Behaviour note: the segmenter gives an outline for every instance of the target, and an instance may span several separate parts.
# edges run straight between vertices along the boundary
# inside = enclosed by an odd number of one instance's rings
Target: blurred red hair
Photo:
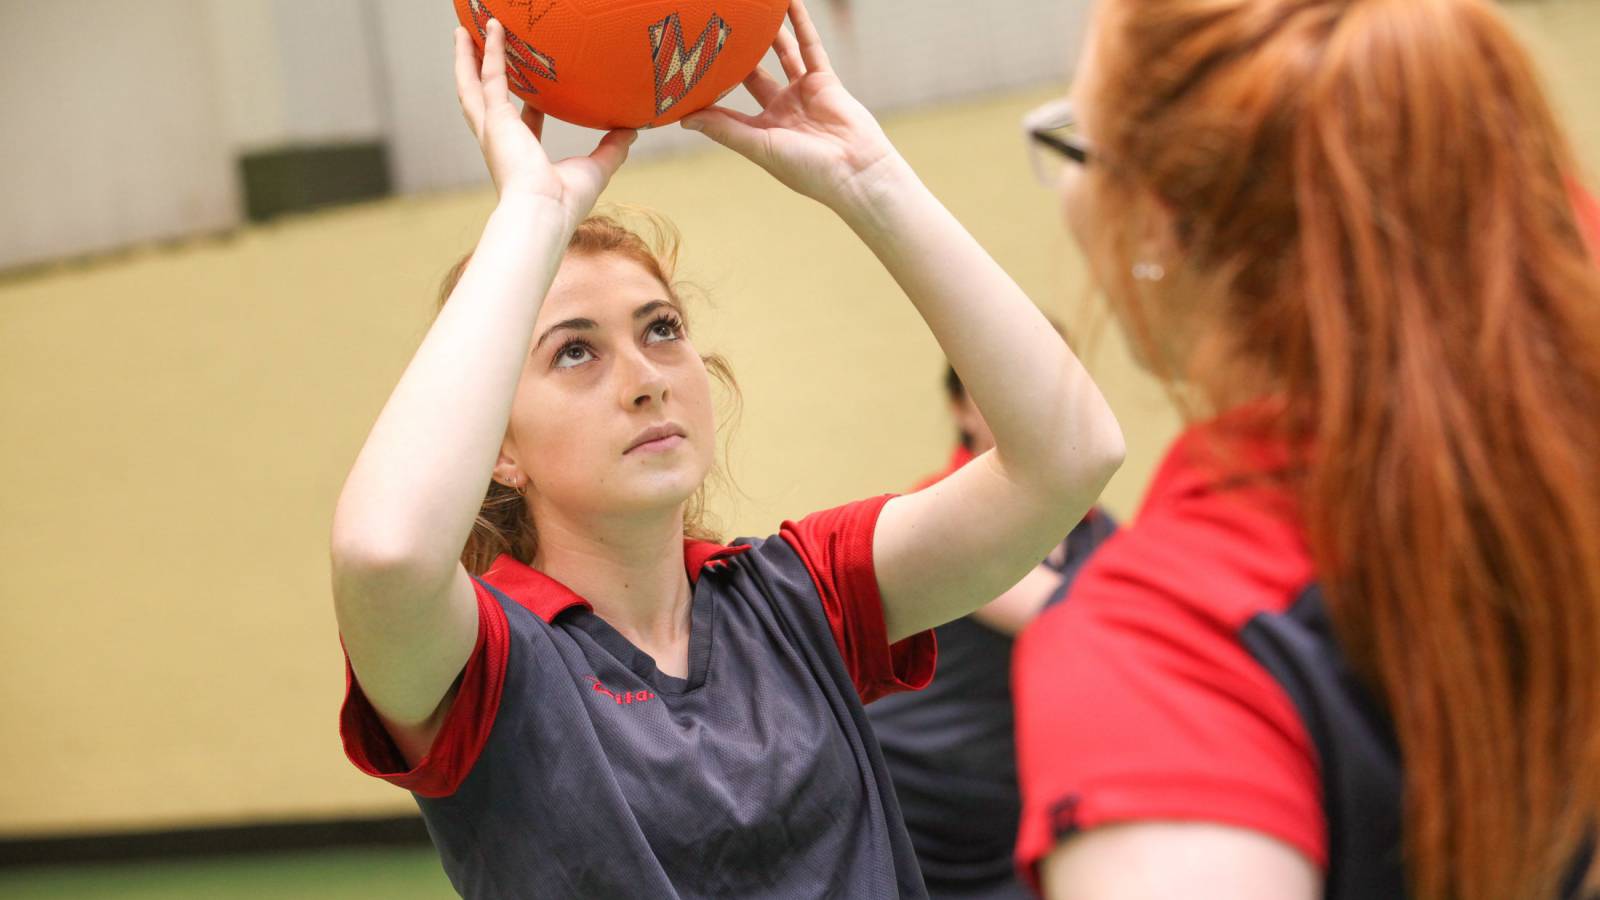
[[[1268,395],[1275,436],[1309,449],[1297,479],[1308,534],[1345,650],[1388,702],[1404,757],[1408,870],[1417,896],[1492,900],[1552,896],[1600,812],[1600,274],[1586,248],[1567,181],[1575,166],[1529,62],[1497,10],[1485,0],[1107,0],[1097,35],[1099,65],[1087,124],[1105,164],[1093,184],[1102,208],[1127,208],[1141,192],[1158,197],[1173,214],[1187,264],[1226,283],[1216,313],[1223,352],[1199,355],[1186,377],[1219,407]],[[1154,313],[1126,300],[1121,312],[1137,339],[1160,327]],[[1129,272],[1131,234],[1108,237]]]

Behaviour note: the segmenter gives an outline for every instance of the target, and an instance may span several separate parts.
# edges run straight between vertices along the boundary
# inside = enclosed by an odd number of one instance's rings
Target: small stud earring
[[[1137,280],[1155,282],[1161,281],[1165,275],[1165,269],[1158,263],[1136,263],[1132,268],[1132,275]]]

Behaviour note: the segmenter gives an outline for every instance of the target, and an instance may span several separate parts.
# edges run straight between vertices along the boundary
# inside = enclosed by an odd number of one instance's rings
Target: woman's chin
[[[624,490],[626,505],[641,510],[674,509],[690,499],[701,488],[706,475],[686,465],[645,472],[634,473],[627,481]]]

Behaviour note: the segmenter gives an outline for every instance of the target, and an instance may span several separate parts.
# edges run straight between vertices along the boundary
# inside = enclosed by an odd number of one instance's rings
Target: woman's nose
[[[622,391],[621,398],[626,408],[642,408],[654,403],[659,404],[665,402],[668,392],[667,380],[659,368],[641,352],[627,353],[621,367]]]

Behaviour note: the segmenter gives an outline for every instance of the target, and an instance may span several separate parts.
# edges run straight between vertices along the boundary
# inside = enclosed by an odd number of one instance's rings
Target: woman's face
[[[525,481],[535,506],[578,520],[663,512],[678,507],[701,486],[714,460],[715,428],[707,369],[683,330],[682,317],[665,286],[640,264],[619,254],[569,255],[563,262],[542,307],[534,331],[534,345],[523,369],[496,473],[498,481]]]
[[[1096,286],[1106,294],[1112,311],[1128,340],[1132,355],[1143,368],[1159,371],[1148,354],[1160,353],[1168,360],[1168,370],[1188,357],[1188,334],[1193,330],[1187,307],[1171,302],[1187,295],[1187,281],[1173,237],[1171,218],[1153,196],[1138,194],[1127,198],[1122,190],[1108,189],[1104,157],[1093,154],[1088,163],[1065,162],[1058,185],[1066,224],[1088,263]],[[1106,25],[1105,3],[1100,3],[1091,16],[1082,55],[1069,93],[1080,133],[1095,154],[1097,126],[1103,119],[1097,104],[1101,74],[1100,34]],[[1134,337],[1126,315],[1136,305],[1160,346],[1148,347]],[[1161,265],[1164,273],[1159,280],[1130,283],[1129,268],[1133,263]],[[1135,259],[1123,259],[1124,247],[1132,249]]]

